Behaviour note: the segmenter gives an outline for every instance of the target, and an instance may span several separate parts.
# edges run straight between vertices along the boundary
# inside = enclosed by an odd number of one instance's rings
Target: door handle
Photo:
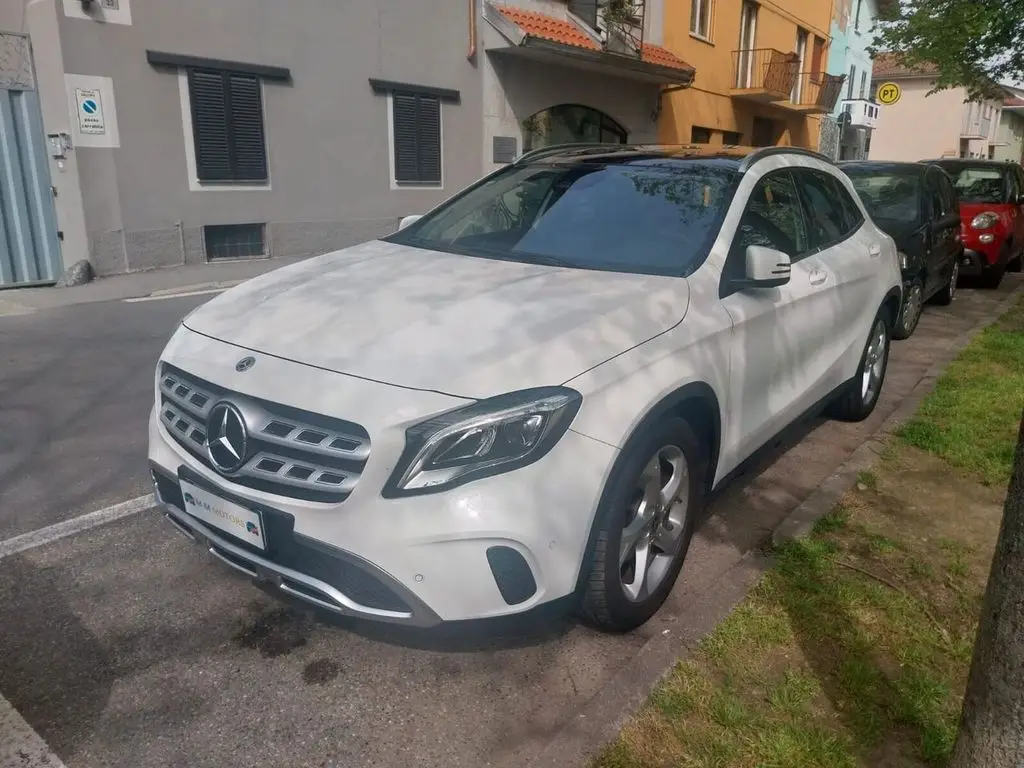
[[[810,285],[820,285],[827,280],[827,272],[820,270],[815,270],[810,273],[809,279]]]
[[[868,255],[873,258],[879,257],[881,253],[881,247],[877,244],[871,244],[868,249]]]

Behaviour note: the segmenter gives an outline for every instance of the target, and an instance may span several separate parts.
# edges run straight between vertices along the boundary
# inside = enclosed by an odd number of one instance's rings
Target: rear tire
[[[628,632],[644,624],[658,611],[672,590],[685,559],[698,518],[702,514],[709,454],[685,419],[669,416],[652,425],[627,446],[612,472],[597,511],[590,563],[579,607],[581,618],[595,628],[608,632]]]
[[[833,419],[849,422],[857,422],[865,420],[874,410],[880,397],[887,369],[890,347],[890,313],[884,306],[875,317],[855,376],[843,393],[828,406],[827,413]]]
[[[941,306],[947,306],[952,303],[956,293],[957,285],[959,278],[959,258],[953,262],[950,280],[933,298],[934,303]]]
[[[914,279],[907,291],[897,319],[892,331],[892,339],[903,340],[907,339],[912,335],[918,324],[924,306],[924,281],[919,277]]]

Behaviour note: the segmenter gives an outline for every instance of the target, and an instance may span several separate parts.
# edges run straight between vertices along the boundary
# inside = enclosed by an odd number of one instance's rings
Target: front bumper
[[[993,262],[985,252],[969,248],[965,248],[960,261],[960,274],[969,277],[978,277],[1002,266],[1005,266],[1006,260],[997,258]]]
[[[380,492],[404,446],[404,426],[457,404],[436,393],[421,393],[348,377],[257,354],[257,377],[232,374],[239,349],[192,333],[170,346],[164,359],[197,376],[224,387],[273,402],[288,403],[338,419],[358,413],[374,444],[358,483],[344,501],[333,503],[284,496],[234,483],[205,465],[169,435],[154,406],[149,427],[149,461],[158,498],[169,520],[220,559],[249,576],[265,581],[293,596],[344,615],[420,626],[521,613],[574,592],[600,494],[618,451],[570,429],[547,455],[536,463],[505,474],[485,478],[445,492],[385,500]],[[186,513],[178,478],[261,514],[268,544],[263,551]]]

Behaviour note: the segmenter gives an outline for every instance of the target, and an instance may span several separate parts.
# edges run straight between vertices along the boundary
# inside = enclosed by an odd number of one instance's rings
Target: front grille
[[[160,420],[174,439],[201,462],[239,485],[283,496],[314,501],[341,502],[352,492],[368,459],[370,448],[369,434],[359,424],[315,414],[232,392],[164,363],[160,373]],[[224,473],[214,466],[207,453],[207,423],[211,410],[220,402],[232,403],[243,416],[249,439],[244,463],[235,473]]]

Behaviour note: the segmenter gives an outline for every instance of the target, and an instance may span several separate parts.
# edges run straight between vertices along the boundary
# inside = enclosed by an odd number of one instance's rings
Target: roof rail
[[[819,152],[799,147],[787,146],[770,146],[757,149],[747,156],[741,164],[740,169],[743,172],[749,169],[752,164],[766,157],[781,154],[798,154],[813,158],[832,165],[836,165],[835,161],[831,158]]]
[[[515,160],[514,164],[532,160],[573,150],[590,150],[603,152],[626,151],[635,151],[637,145],[588,142],[579,142],[550,145],[525,152]]]

